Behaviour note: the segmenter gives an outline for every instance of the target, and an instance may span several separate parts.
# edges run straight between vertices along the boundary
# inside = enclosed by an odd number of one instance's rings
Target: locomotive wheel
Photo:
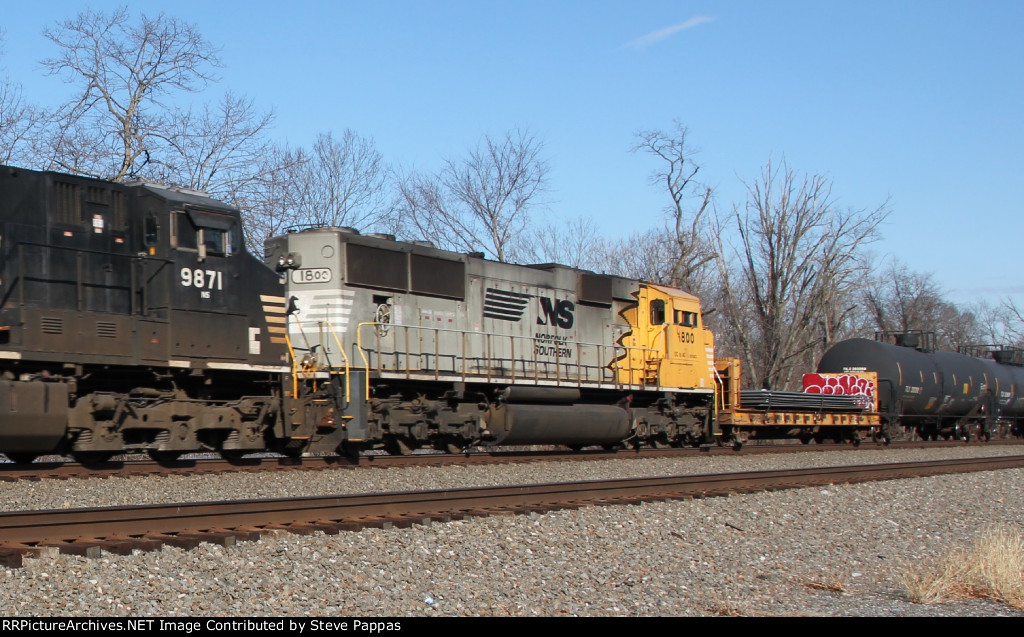
[[[235,449],[219,451],[220,457],[233,465],[240,465],[258,463],[260,460],[253,458],[246,458],[251,452]],[[294,458],[296,457],[284,451],[283,454],[286,458]]]
[[[74,459],[81,464],[87,466],[100,465],[107,462],[117,454],[115,452],[101,451],[93,451],[91,452],[80,452],[73,454]]]
[[[462,446],[452,441],[442,441],[434,444],[434,448],[445,453],[452,455],[457,455],[463,452]]]
[[[385,443],[385,447],[388,453],[392,455],[410,455],[414,449],[408,441],[399,436],[391,436],[386,439]]]
[[[171,451],[151,450],[147,452],[151,459],[160,464],[170,464],[175,462],[183,453],[179,451]]]
[[[346,440],[341,443],[338,450],[341,454],[351,458],[359,458],[362,450],[359,444],[350,442]]]
[[[38,457],[37,454],[29,453],[5,453],[8,459],[17,464],[30,464]]]
[[[649,438],[649,443],[652,448],[658,449],[662,449],[669,448],[671,444],[667,437],[663,434],[657,434]]]

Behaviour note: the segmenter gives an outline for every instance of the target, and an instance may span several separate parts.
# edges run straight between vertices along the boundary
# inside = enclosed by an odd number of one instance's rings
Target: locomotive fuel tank
[[[512,386],[501,392],[501,402],[491,407],[487,415],[488,427],[495,444],[507,445],[563,444],[571,446],[583,446],[616,444],[629,436],[631,425],[627,410],[616,406],[578,403],[581,396],[578,389],[547,387]]]
[[[565,405],[515,404],[509,403],[491,407],[488,416],[488,427],[496,445],[525,445],[562,444],[570,446],[581,446],[614,444],[628,438],[631,427],[627,412],[619,407],[587,404]]]

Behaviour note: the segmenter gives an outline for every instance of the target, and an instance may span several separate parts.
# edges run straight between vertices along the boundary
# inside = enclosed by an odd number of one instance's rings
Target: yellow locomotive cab
[[[619,369],[619,381],[625,384],[641,384],[651,386],[710,389],[714,387],[714,338],[712,332],[703,327],[698,297],[677,289],[649,284],[641,284],[636,294],[637,304],[622,313],[632,329],[623,336],[622,344],[629,349]]]

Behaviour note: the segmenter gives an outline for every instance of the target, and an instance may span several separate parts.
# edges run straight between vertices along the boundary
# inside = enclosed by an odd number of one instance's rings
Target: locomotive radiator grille
[[[59,317],[42,317],[40,321],[40,329],[43,334],[54,335],[59,335],[63,334],[63,319]]]
[[[114,339],[118,338],[118,334],[117,323],[98,321],[96,325],[96,333],[97,337]]]

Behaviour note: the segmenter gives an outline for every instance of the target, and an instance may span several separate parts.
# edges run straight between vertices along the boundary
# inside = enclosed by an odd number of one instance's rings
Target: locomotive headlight
[[[300,255],[291,252],[280,257],[278,261],[277,268],[278,270],[291,269],[295,269],[301,267],[301,260]]]

